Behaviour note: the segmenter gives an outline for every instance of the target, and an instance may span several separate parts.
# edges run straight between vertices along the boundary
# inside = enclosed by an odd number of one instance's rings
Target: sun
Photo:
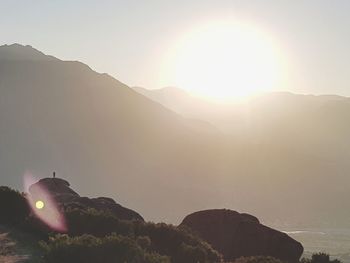
[[[175,85],[186,90],[195,95],[211,99],[222,100],[230,100],[244,97],[261,92],[265,92],[274,89],[278,84],[281,78],[281,71],[282,65],[278,48],[268,35],[249,25],[232,22],[217,22],[210,23],[192,30],[182,38],[173,49],[169,52],[170,56],[168,60],[169,68],[167,74]]]

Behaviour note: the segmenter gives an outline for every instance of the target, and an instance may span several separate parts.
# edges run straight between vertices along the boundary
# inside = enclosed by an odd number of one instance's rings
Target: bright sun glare
[[[228,100],[237,99],[261,92],[265,92],[271,90],[277,86],[281,76],[281,64],[277,48],[267,34],[262,33],[250,26],[237,23],[232,23],[224,22],[222,23],[213,23],[196,29],[187,34],[176,46],[171,58],[169,59],[170,67],[169,73],[173,82],[177,86],[186,90],[195,95],[211,99],[227,101]]]

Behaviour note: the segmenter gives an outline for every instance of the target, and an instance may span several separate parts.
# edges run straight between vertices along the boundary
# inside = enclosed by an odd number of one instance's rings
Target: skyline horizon
[[[21,43],[15,42],[17,43],[5,43],[0,45],[0,47],[12,46],[25,47],[29,47],[36,51],[37,51],[48,57],[52,57],[61,61],[68,62],[78,62],[83,64],[87,66],[92,70],[99,74],[106,74],[126,85],[133,90],[138,88],[145,89],[151,91],[158,91],[170,88],[173,88],[184,92],[191,97],[209,102],[221,104],[229,104],[237,102],[244,101],[250,98],[259,96],[265,94],[274,94],[283,93],[295,95],[312,96],[337,96],[346,98],[350,98],[350,95],[334,93],[311,93],[295,92],[284,89],[269,91],[265,91],[259,92],[249,96],[238,99],[237,100],[233,99],[225,101],[218,100],[214,99],[210,99],[194,94],[187,90],[179,86],[173,85],[166,85],[161,87],[155,88],[149,88],[144,86],[132,85],[120,79],[113,75],[109,72],[100,72],[91,65],[77,59],[62,59],[54,54],[49,54],[37,48],[29,43]]]
[[[238,60],[244,63],[242,72],[237,73],[238,83],[246,84],[262,82],[265,90],[275,89],[300,94],[335,94],[343,96],[350,96],[348,70],[350,63],[348,48],[350,41],[348,31],[350,19],[347,13],[350,3],[346,1],[329,2],[325,0],[302,2],[282,2],[271,0],[262,2],[254,0],[248,2],[223,0],[185,1],[174,3],[155,0],[144,2],[127,1],[127,2],[106,0],[103,4],[93,1],[78,0],[72,3],[65,0],[56,3],[43,1],[29,2],[21,2],[4,0],[0,14],[2,37],[0,44],[13,43],[29,44],[48,54],[53,54],[65,60],[77,60],[89,65],[98,72],[106,72],[132,87],[139,86],[149,89],[155,89],[167,86],[176,86],[188,90],[199,84],[219,79],[207,75],[208,70],[214,70],[215,75],[223,74],[223,79],[218,80],[223,83],[237,80],[230,78],[235,68],[242,70],[231,58],[238,55]],[[229,46],[225,46],[225,37],[219,34],[217,43],[204,43],[200,40],[211,39],[216,30],[230,33],[231,28],[224,28],[222,24],[229,23],[243,25],[243,31],[233,36],[243,43],[237,43],[228,39]],[[227,61],[221,66],[223,72],[215,67],[202,67],[205,60],[200,55],[207,52],[209,47],[209,59],[221,63],[228,51]],[[245,91],[226,89],[219,85],[222,90],[201,90],[212,95],[225,97],[229,95],[234,97]],[[282,60],[277,64],[279,73],[271,69],[268,47],[263,47],[267,42]],[[251,31],[260,33],[257,44],[243,37],[242,32]],[[187,68],[177,76],[175,70],[179,65],[194,68],[196,72],[187,78]],[[215,27],[208,35],[196,34],[206,25]],[[253,67],[251,79],[241,78],[252,63]],[[255,60],[249,57],[250,52],[254,55],[268,55]],[[215,50],[219,50],[219,59],[215,57]],[[270,83],[274,77],[276,81],[275,86]],[[264,64],[270,68],[266,74]],[[178,85],[177,81],[188,85]],[[230,51],[231,41],[234,46]],[[259,74],[259,68],[264,72]],[[178,48],[185,44],[185,48]]]

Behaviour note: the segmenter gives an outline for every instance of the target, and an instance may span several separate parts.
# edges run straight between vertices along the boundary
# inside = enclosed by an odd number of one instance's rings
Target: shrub
[[[270,256],[252,256],[248,257],[241,257],[235,260],[234,263],[282,263],[284,262],[280,260]]]
[[[45,254],[43,258],[45,263],[89,263],[100,262],[104,263],[115,262],[142,263],[170,263],[170,259],[168,257],[162,256],[156,253],[150,253],[141,248],[134,239],[113,234],[102,238],[98,238],[91,235],[84,235],[76,237],[70,237],[66,235],[58,235],[52,238],[46,243],[42,242],[41,245],[45,250]]]
[[[90,234],[98,237],[102,237],[110,234],[114,232],[120,235],[129,236],[133,235],[133,228],[132,221],[126,221],[120,220],[111,214],[102,211],[98,211],[94,209],[75,209],[66,211],[65,215],[68,227],[69,234],[74,236],[86,234]]]
[[[102,237],[114,233],[133,238],[141,248],[163,255],[171,257],[172,262],[175,263],[220,262],[221,260],[221,255],[205,242],[186,230],[162,223],[161,224],[147,223],[140,221],[126,221],[120,220],[108,213],[95,211],[94,209],[82,210],[76,209],[67,211],[66,216],[69,230],[69,234],[74,236],[86,234]]]
[[[342,262],[337,259],[335,259],[331,260],[329,254],[323,253],[314,253],[310,259],[303,258],[301,261],[303,263],[340,263]]]
[[[30,209],[25,197],[17,191],[13,190],[9,187],[1,186],[0,189],[0,223],[9,224],[18,224],[23,223],[30,213]]]
[[[138,236],[148,236],[151,241],[151,248],[161,254],[167,255],[171,257],[173,263],[195,263],[199,262],[203,263],[208,262],[221,262],[221,255],[208,244],[185,229],[178,228],[174,226],[163,223],[156,224],[152,223],[134,222],[134,233]]]
[[[70,208],[64,211],[68,229],[68,235],[57,235],[49,240],[49,236],[55,233],[35,216],[30,216],[30,209],[24,196],[6,187],[0,187],[0,223],[5,223],[23,222],[22,229],[47,242],[42,243],[45,253],[45,262],[121,262],[136,263],[140,262],[151,263],[157,262],[188,263],[204,263],[221,262],[221,255],[208,244],[186,229],[164,224],[146,223],[142,221],[122,221],[110,213],[90,209]]]

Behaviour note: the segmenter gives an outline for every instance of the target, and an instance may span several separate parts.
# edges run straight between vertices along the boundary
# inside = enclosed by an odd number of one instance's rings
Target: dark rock
[[[187,226],[200,236],[203,239],[213,246],[213,248],[223,254],[225,260],[230,261],[243,256],[271,256],[289,262],[297,262],[300,258],[303,252],[303,246],[298,242],[293,239],[286,234],[263,225],[259,221],[256,217],[248,214],[241,214],[235,211],[223,209],[217,209],[215,210],[207,210],[193,213],[187,216],[183,221],[180,226]]]
[[[77,208],[82,209],[93,208],[99,211],[109,212],[118,218],[124,220],[139,220],[144,221],[141,215],[134,211],[130,209],[124,207],[116,203],[113,199],[104,197],[93,198],[83,197],[70,188],[69,182],[59,178],[45,178],[34,184],[30,186],[29,190],[30,194],[39,198],[43,197],[38,197],[38,193],[41,193],[40,189],[43,189],[50,194],[51,197],[61,206],[67,208]]]
[[[64,195],[79,196],[79,194],[78,194],[70,188],[70,183],[65,180],[58,178],[44,178],[39,181],[39,182],[34,184],[29,187],[29,191],[32,195],[40,191],[39,189],[44,188],[48,191],[53,195]]]

